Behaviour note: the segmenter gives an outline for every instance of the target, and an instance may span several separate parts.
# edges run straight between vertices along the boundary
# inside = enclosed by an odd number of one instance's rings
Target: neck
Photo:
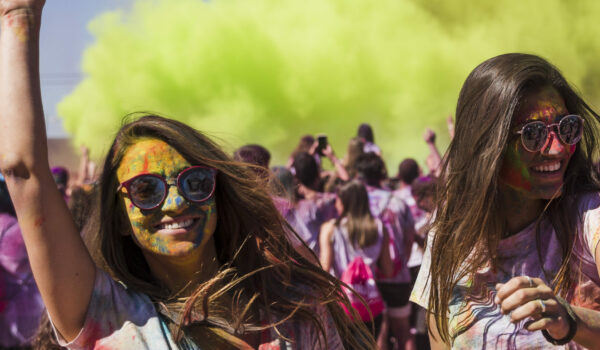
[[[183,295],[188,295],[193,292],[198,285],[215,276],[220,266],[217,260],[214,242],[212,236],[204,245],[187,255],[182,257],[160,256],[143,253],[153,275],[158,280],[164,285],[173,293],[180,293]]]
[[[519,232],[536,220],[542,214],[545,203],[544,200],[527,197],[525,193],[515,190],[504,185],[501,185],[500,192],[502,211],[506,225],[507,232],[505,237],[511,236]]]

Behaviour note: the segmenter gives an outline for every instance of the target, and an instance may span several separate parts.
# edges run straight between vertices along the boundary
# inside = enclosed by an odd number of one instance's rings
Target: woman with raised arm
[[[464,82],[457,105],[455,133],[444,160],[434,219],[422,265],[411,299],[430,311],[429,327],[432,348],[507,349],[542,349],[563,345],[569,348],[599,348],[600,341],[600,259],[600,210],[599,179],[592,162],[598,153],[597,141],[599,116],[579,96],[555,67],[539,56],[515,53],[494,57],[477,66]]]
[[[38,42],[43,0],[0,1],[0,168],[5,177],[19,219],[34,275],[61,345],[74,349],[223,349],[227,348],[308,349],[372,348],[374,342],[364,327],[351,323],[338,303],[348,304],[339,282],[296,252],[285,237],[289,227],[277,211],[266,190],[242,163],[235,162],[207,137],[184,124],[157,116],[144,116],[123,126],[117,135],[107,155],[99,183],[99,200],[86,237],[90,238],[88,252],[54,183],[48,166],[44,120],[39,87]]]

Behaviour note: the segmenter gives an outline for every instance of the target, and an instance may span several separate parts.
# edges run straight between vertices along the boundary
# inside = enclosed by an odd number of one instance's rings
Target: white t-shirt
[[[547,217],[540,222],[541,248],[542,263],[538,257],[534,222],[518,233],[499,242],[498,251],[499,265],[496,271],[488,267],[481,268],[474,276],[462,278],[454,289],[449,306],[449,329],[453,349],[540,349],[583,348],[574,342],[558,347],[547,342],[540,331],[530,332],[523,328],[525,321],[515,324],[510,323],[510,315],[501,315],[499,306],[494,303],[496,293],[495,284],[499,282],[504,283],[513,277],[523,275],[542,278],[548,286],[552,286],[542,271],[542,266],[548,271],[557,273],[561,262],[560,246],[554,230]],[[573,305],[600,310],[600,279],[595,261],[595,249],[600,239],[600,195],[595,193],[581,196],[578,201],[583,224],[573,248],[574,257],[570,266],[576,282],[566,299]],[[410,300],[428,309],[429,291],[429,274],[431,258],[431,244],[433,240],[430,234],[420,271],[411,295]],[[481,297],[468,293],[471,287],[475,290],[482,290]]]
[[[55,331],[60,345],[72,349],[122,349],[126,350],[161,349],[181,349],[175,343],[166,325],[159,316],[153,304],[147,295],[127,289],[123,284],[115,281],[104,271],[97,269],[95,284],[83,328],[73,341],[67,342]],[[291,343],[278,338],[273,328],[262,336],[268,339],[259,346],[258,350],[301,349],[325,349],[325,342],[319,342],[319,334],[311,324],[290,320],[281,325],[279,329],[283,335],[295,341]],[[321,320],[323,324],[329,349],[344,349],[334,323],[325,306],[315,306],[315,316]],[[195,350],[201,348],[189,341],[185,349]]]

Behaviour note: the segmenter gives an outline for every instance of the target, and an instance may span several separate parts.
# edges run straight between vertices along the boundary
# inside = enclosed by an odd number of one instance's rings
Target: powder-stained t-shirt
[[[546,216],[540,223],[540,255],[537,248],[535,223],[531,224],[520,232],[500,241],[498,249],[499,266],[494,270],[490,266],[482,268],[473,276],[463,278],[454,289],[449,306],[449,330],[453,349],[583,349],[573,341],[564,346],[555,346],[547,342],[540,331],[530,332],[524,328],[525,320],[517,324],[511,324],[509,315],[502,315],[499,306],[493,302],[496,295],[495,283],[504,283],[513,277],[525,275],[542,279],[548,286],[553,286],[549,280],[559,269],[562,256],[558,239],[550,222]],[[574,285],[568,293],[566,299],[573,305],[600,310],[600,280],[596,263],[595,251],[600,239],[600,195],[595,193],[579,197],[577,203],[580,216],[583,222],[575,239],[571,264],[571,275],[574,279]],[[410,299],[427,309],[430,288],[428,274],[430,269],[432,237],[429,237],[421,268]],[[542,270],[542,266],[551,274],[547,277]]]
[[[376,277],[378,281],[397,283],[408,283],[411,281],[410,272],[408,268],[408,258],[405,246],[406,235],[414,232],[415,225],[413,216],[405,202],[398,197],[394,195],[394,192],[370,186],[366,186],[368,194],[370,209],[373,216],[381,219],[390,237],[390,253],[394,266],[394,275],[390,278],[384,278],[378,273]]]
[[[83,328],[73,341],[67,342],[55,331],[60,345],[72,349],[93,349],[97,350],[132,349],[140,350],[147,349],[157,350],[168,349],[182,349],[176,345],[168,329],[159,316],[153,304],[147,295],[130,290],[120,283],[115,281],[104,271],[97,269],[96,274],[95,284]],[[322,320],[327,340],[319,342],[319,333],[310,323],[291,320],[282,324],[279,329],[285,337],[295,341],[291,343],[279,338],[273,329],[262,336],[267,340],[259,346],[258,350],[309,349],[325,349],[325,343],[331,349],[344,349],[332,318],[324,306],[315,306],[315,316]],[[194,344],[189,344],[186,349],[202,349]]]
[[[313,199],[302,199],[297,201],[293,217],[287,216],[286,218],[294,228],[298,234],[315,253],[318,257],[320,252],[319,245],[319,236],[321,225],[327,221],[337,217],[337,212],[335,208],[335,194],[329,193],[317,193]]]

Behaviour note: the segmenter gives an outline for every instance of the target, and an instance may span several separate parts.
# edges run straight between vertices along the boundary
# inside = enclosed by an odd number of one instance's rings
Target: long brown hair
[[[362,248],[368,247],[376,242],[378,235],[378,227],[370,211],[368,194],[364,185],[359,180],[353,180],[341,187],[338,192],[338,196],[343,206],[343,210],[340,216],[336,221],[336,225],[340,224],[342,219],[346,219],[346,227],[348,231],[348,235],[350,240],[353,245]]]
[[[572,282],[569,278],[569,264],[573,244],[580,220],[575,210],[574,199],[576,194],[599,189],[597,176],[592,162],[597,156],[596,142],[600,117],[578,95],[556,68],[544,59],[533,55],[515,53],[497,56],[487,60],[475,68],[467,78],[460,92],[456,110],[456,133],[450,144],[444,159],[433,227],[435,232],[432,245],[430,278],[431,285],[428,309],[435,317],[436,326],[443,341],[448,342],[450,338],[447,316],[452,292],[461,278],[472,275],[487,263],[495,264],[495,252],[505,229],[499,195],[498,176],[509,139],[509,132],[513,116],[526,96],[546,86],[552,86],[562,97],[569,112],[580,115],[585,120],[583,138],[572,157],[565,174],[562,196],[547,202],[544,209],[552,223],[561,246],[562,258],[559,272],[545,271],[557,294],[566,294]],[[539,243],[540,235],[538,219],[537,238]]]
[[[325,305],[335,322],[340,336],[349,348],[374,347],[374,342],[365,328],[350,321],[338,303],[348,303],[338,281],[296,252],[287,239],[287,234],[295,234],[276,209],[269,195],[265,182],[248,169],[247,164],[235,162],[212,141],[201,133],[182,123],[154,115],[145,115],[121,127],[107,155],[99,184],[100,192],[95,220],[86,234],[89,248],[96,262],[118,280],[123,282],[132,290],[146,294],[159,306],[159,310],[175,310],[178,316],[177,327],[195,340],[204,337],[217,338],[236,345],[229,335],[243,336],[246,331],[278,326],[274,323],[260,328],[260,320],[251,317],[253,311],[260,311],[268,321],[294,319],[307,321],[320,333],[321,339],[325,340],[325,326],[314,313],[314,303]],[[142,138],[157,138],[170,145],[192,164],[209,166],[218,169],[215,194],[219,215],[214,237],[217,259],[224,268],[210,280],[200,285],[191,296],[176,298],[176,292],[163,287],[153,276],[140,249],[129,235],[122,234],[132,229],[121,201],[117,195],[118,180],[115,173],[128,148]],[[232,307],[223,307],[216,302],[225,293],[233,298]]]

